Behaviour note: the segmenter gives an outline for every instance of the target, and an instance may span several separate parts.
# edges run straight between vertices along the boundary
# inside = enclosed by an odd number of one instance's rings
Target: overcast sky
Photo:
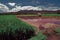
[[[8,12],[6,11],[12,12],[10,11],[14,12],[12,11],[16,12],[14,11],[25,10],[33,10],[31,9],[36,10],[43,10],[41,9],[50,10],[55,10],[60,9],[60,0],[0,0],[0,10],[3,12]],[[3,6],[5,7],[2,7]]]

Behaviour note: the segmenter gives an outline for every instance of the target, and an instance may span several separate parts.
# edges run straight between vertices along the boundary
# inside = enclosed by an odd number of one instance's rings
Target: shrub
[[[60,28],[56,28],[55,31],[57,35],[60,35]]]
[[[30,39],[28,40],[46,40],[47,37],[41,33],[39,33],[34,37],[33,37]]]

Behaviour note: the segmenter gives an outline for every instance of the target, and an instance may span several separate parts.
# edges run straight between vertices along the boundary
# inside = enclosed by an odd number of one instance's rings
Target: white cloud
[[[40,11],[44,10],[53,11],[60,10],[60,8],[58,7],[48,7],[36,6],[38,7],[30,6],[14,6],[16,7],[9,11],[12,12],[17,12],[21,10],[35,10]]]
[[[7,3],[11,6],[15,6],[16,3]]]
[[[21,10],[21,6],[17,6],[19,7],[15,6],[17,7],[11,9],[9,12],[17,12]]]
[[[26,6],[20,7],[22,6],[16,6],[16,7],[9,11],[12,12],[10,11],[15,12],[22,10],[40,10],[41,12],[42,8],[38,7],[30,6]]]
[[[0,4],[0,13],[5,12],[17,12],[21,10],[37,10],[41,11],[42,10],[46,10],[53,11],[60,10],[60,7],[49,7],[39,6],[33,7],[35,6],[13,6],[15,7],[10,10],[8,9],[10,8],[5,5],[1,3]]]
[[[1,14],[3,12],[8,12],[9,10],[9,8],[5,5],[0,3],[0,10]]]

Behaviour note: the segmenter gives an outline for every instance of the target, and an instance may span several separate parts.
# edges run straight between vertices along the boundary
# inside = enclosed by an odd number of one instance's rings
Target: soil
[[[40,30],[39,28],[42,28],[42,30],[45,29],[41,26],[47,23],[51,23],[56,24],[60,26],[60,17],[49,17],[51,18],[47,17],[24,17],[20,16],[22,17],[18,16],[16,17],[23,21],[36,27],[37,28],[37,32],[41,31]],[[48,36],[47,34],[47,40],[60,40],[60,35],[53,34],[49,34]],[[48,31],[49,31],[49,30],[48,29]]]
[[[60,40],[60,35],[57,35],[54,34],[47,36],[47,40]]]

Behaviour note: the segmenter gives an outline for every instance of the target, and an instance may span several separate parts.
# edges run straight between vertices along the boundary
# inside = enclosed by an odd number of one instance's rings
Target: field
[[[35,35],[35,30],[36,28],[32,26],[31,25],[26,23],[22,21],[15,17],[17,16],[14,15],[0,15],[0,40],[28,40],[26,39],[30,38]],[[29,36],[28,37],[28,35],[29,35]],[[25,38],[24,39],[24,37],[25,37]]]
[[[43,14],[41,15],[0,15],[0,40],[59,40],[60,38],[60,16],[59,18],[60,14]]]
[[[42,14],[42,16],[60,16],[60,14]]]

